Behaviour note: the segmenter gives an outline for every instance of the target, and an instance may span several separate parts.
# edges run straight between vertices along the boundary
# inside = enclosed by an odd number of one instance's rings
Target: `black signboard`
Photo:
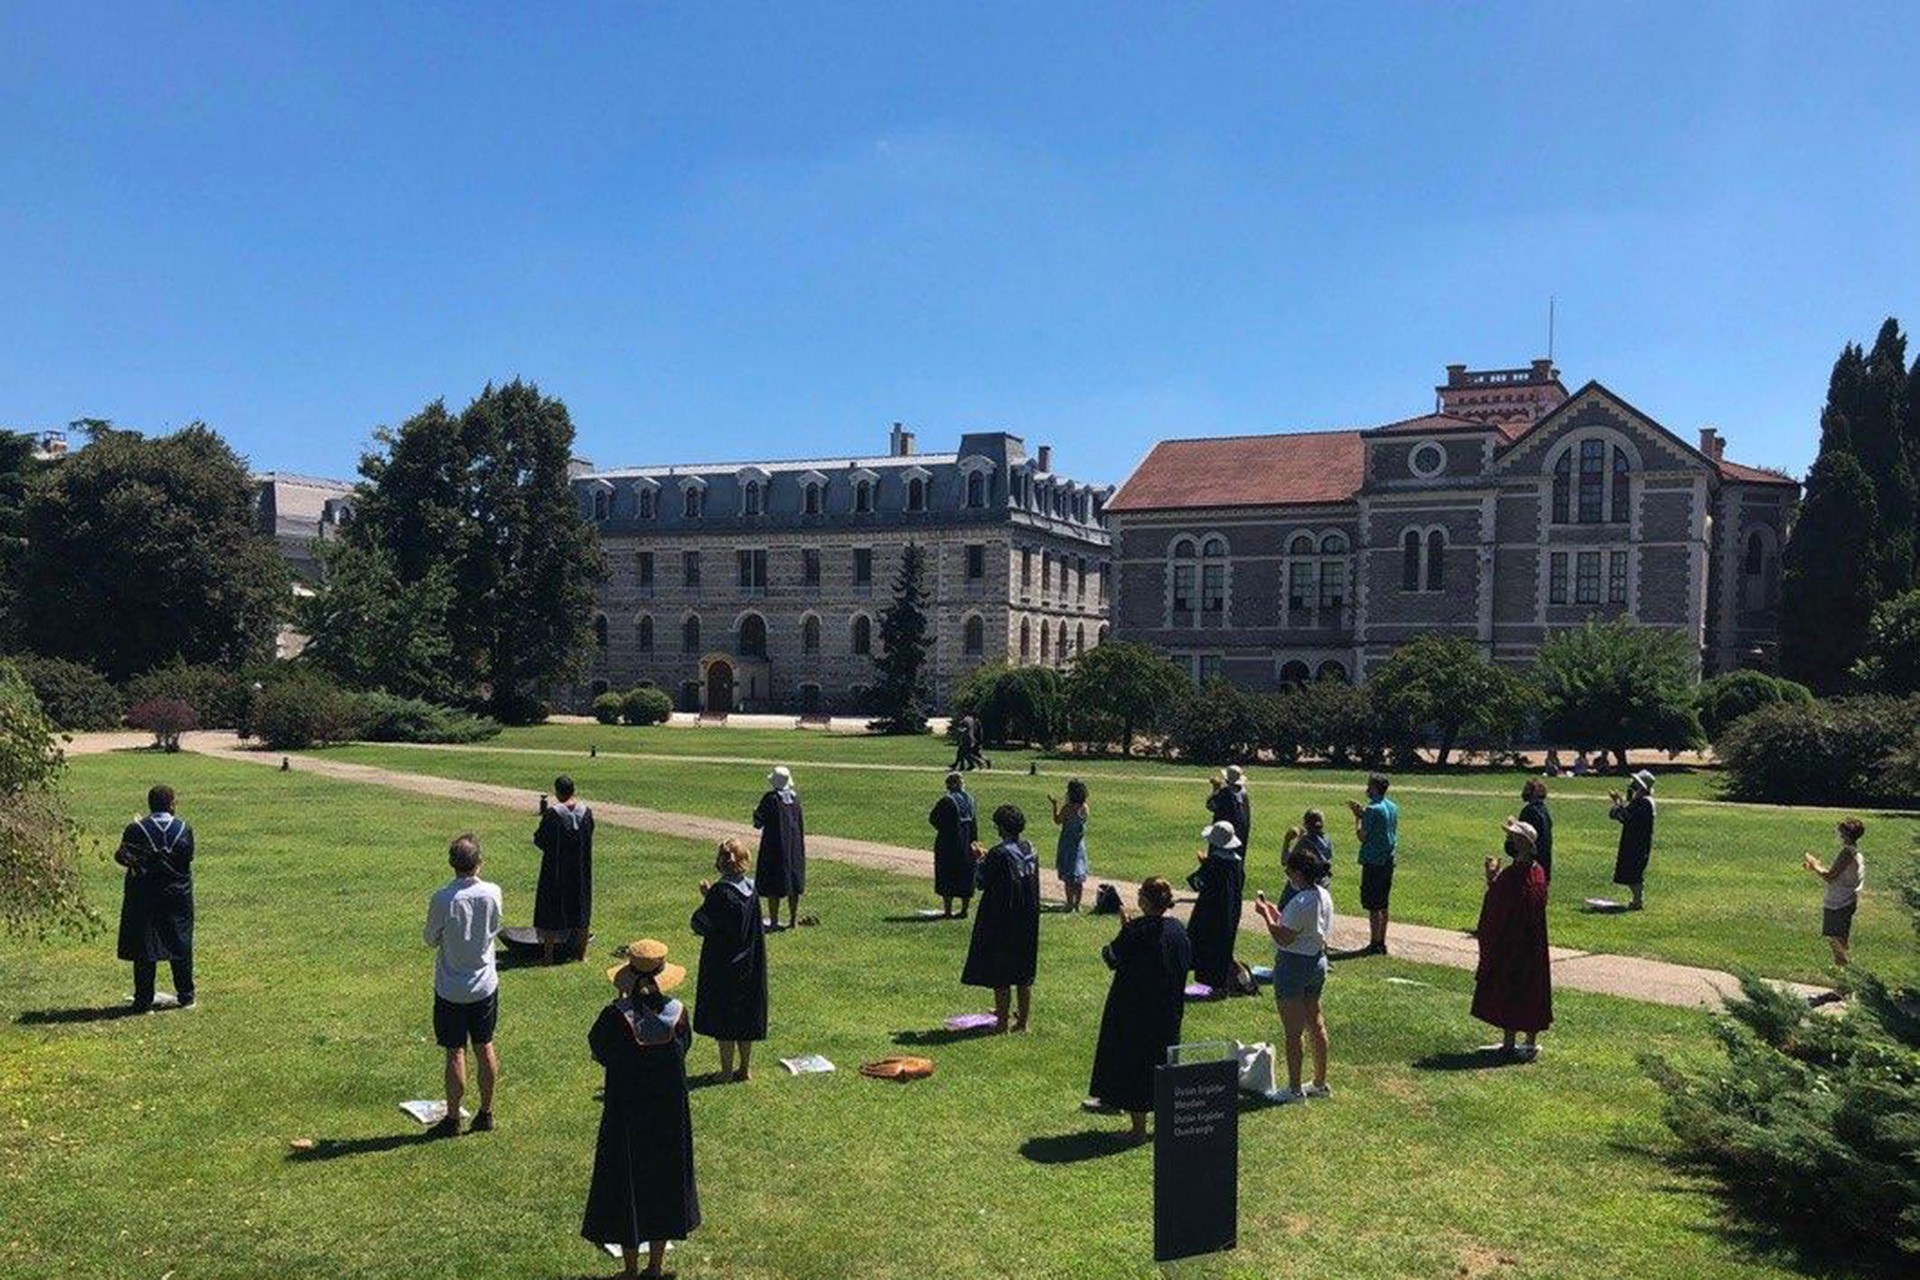
[[[1154,1206],[1154,1258],[1160,1262],[1234,1248],[1237,1240],[1238,1064],[1232,1057],[1221,1060],[1157,1067],[1155,1074]]]

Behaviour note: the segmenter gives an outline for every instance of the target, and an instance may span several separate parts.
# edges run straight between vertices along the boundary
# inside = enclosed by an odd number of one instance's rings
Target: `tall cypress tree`
[[[1782,672],[1818,691],[1831,693],[1843,687],[1850,668],[1861,655],[1866,629],[1881,590],[1876,571],[1881,545],[1880,523],[1873,483],[1851,452],[1842,447],[1824,447],[1807,477],[1805,498],[1782,558],[1780,643]]]
[[[878,677],[874,695],[878,717],[868,726],[879,733],[914,734],[927,732],[926,706],[930,699],[923,674],[930,647],[926,609],[928,599],[924,581],[925,555],[917,543],[909,541],[904,549],[900,571],[894,584],[894,600],[881,615],[879,627],[881,650],[873,659]]]
[[[1920,496],[1905,434],[1907,381],[1906,341],[1895,318],[1885,320],[1870,351],[1865,356],[1850,422],[1851,449],[1874,486],[1882,530],[1878,571],[1882,594],[1897,594],[1912,583],[1916,510],[1920,512]]]

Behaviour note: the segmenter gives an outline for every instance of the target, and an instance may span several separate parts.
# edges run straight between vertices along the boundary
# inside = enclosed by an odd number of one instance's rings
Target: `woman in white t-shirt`
[[[1835,964],[1844,968],[1849,964],[1850,932],[1865,874],[1864,861],[1857,846],[1865,831],[1865,824],[1855,816],[1841,820],[1836,829],[1843,845],[1830,866],[1823,866],[1813,852],[1806,853],[1803,858],[1804,867],[1825,881],[1823,904],[1823,934],[1829,942]]]
[[[1326,1081],[1328,1042],[1320,1001],[1328,970],[1326,947],[1332,920],[1332,900],[1329,890],[1319,881],[1320,863],[1307,849],[1298,846],[1288,853],[1284,863],[1291,894],[1283,910],[1258,895],[1255,906],[1276,945],[1273,985],[1285,1033],[1289,1086],[1276,1100],[1285,1103],[1331,1095]],[[1314,1069],[1311,1083],[1302,1088],[1303,1041],[1310,1033]]]

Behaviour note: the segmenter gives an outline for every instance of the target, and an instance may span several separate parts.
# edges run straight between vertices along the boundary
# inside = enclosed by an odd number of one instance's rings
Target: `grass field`
[[[1829,980],[1827,947],[1819,936],[1819,885],[1799,867],[1804,849],[1831,855],[1836,811],[1699,802],[1700,776],[1683,774],[1660,783],[1688,781],[1695,792],[1662,808],[1648,884],[1650,910],[1630,916],[1587,914],[1583,899],[1622,894],[1610,883],[1618,826],[1606,817],[1606,779],[1556,780],[1553,940],[1560,945],[1815,981]],[[937,797],[949,749],[939,742],[778,730],[642,730],[566,724],[510,732],[482,749],[451,751],[369,746],[329,749],[329,756],[411,772],[544,789],[562,768],[574,776],[585,796],[745,821],[762,789],[766,763],[785,760],[795,769],[811,831],[931,848],[925,814]],[[1093,876],[1135,881],[1149,874],[1184,875],[1199,846],[1207,772],[1152,762],[1075,762],[996,753],[994,770],[975,774],[969,785],[987,808],[1007,800],[1023,806],[1046,864],[1051,865],[1047,796],[1061,794],[1070,775],[1088,780],[1094,814],[1088,837]],[[1394,895],[1397,918],[1464,929],[1478,916],[1482,857],[1499,850],[1498,822],[1518,810],[1519,773],[1405,774],[1393,792],[1401,807],[1401,854]],[[1361,795],[1362,774],[1331,770],[1265,768],[1251,772],[1256,824],[1250,875],[1256,884],[1277,888],[1280,835],[1310,805],[1326,810],[1336,849],[1335,905],[1357,910],[1353,831],[1343,800]],[[1856,955],[1896,977],[1920,977],[1905,916],[1881,875],[1909,856],[1920,821],[1911,816],[1867,814],[1869,883],[1855,926]]]
[[[438,1093],[438,1053],[429,1042],[430,960],[418,937],[425,896],[446,878],[442,850],[454,831],[477,830],[514,922],[528,918],[535,868],[528,817],[204,758],[127,754],[76,760],[70,783],[88,829],[110,841],[153,780],[174,782],[198,836],[200,1009],[132,1019],[109,1016],[128,990],[110,938],[0,944],[0,1275],[251,1280],[261,1277],[557,1277],[612,1271],[575,1236],[598,1116],[584,1034],[607,992],[597,964],[503,973],[499,1132],[425,1144],[394,1103]],[[1112,926],[1095,918],[1047,917],[1032,1034],[931,1045],[937,1076],[909,1087],[860,1080],[850,1069],[982,1002],[956,983],[965,926],[897,922],[926,892],[910,882],[822,860],[807,899],[825,923],[771,940],[774,1032],[752,1084],[699,1090],[693,1098],[705,1226],[676,1259],[682,1277],[1150,1277],[1150,1153],[1112,1145],[1113,1122],[1078,1114],[1106,979],[1096,953]],[[1467,1017],[1467,974],[1378,961],[1337,969],[1328,993],[1335,1100],[1242,1115],[1240,1250],[1172,1271],[1210,1277],[1742,1277],[1798,1274],[1781,1258],[1749,1254],[1720,1229],[1716,1202],[1650,1154],[1661,1140],[1655,1093],[1634,1063],[1648,1049],[1697,1063],[1714,1059],[1704,1014],[1566,993],[1538,1064],[1487,1070],[1463,1053],[1488,1035]],[[595,953],[644,933],[694,955],[686,925],[706,848],[604,827],[598,852]],[[1252,999],[1194,1008],[1187,1037],[1275,1038],[1272,1006]],[[839,1075],[790,1079],[771,1060],[816,1050],[840,1063]],[[117,879],[100,851],[89,876],[99,906],[117,908]],[[315,1157],[290,1156],[290,1139],[318,1139]],[[691,1068],[712,1069],[712,1045],[699,1044]]]

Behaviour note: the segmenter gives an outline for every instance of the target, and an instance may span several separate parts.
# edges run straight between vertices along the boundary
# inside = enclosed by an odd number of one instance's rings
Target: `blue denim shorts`
[[[1282,951],[1276,957],[1273,978],[1273,988],[1277,999],[1294,999],[1309,996],[1319,996],[1323,990],[1328,972],[1328,963],[1324,953],[1311,956]]]

